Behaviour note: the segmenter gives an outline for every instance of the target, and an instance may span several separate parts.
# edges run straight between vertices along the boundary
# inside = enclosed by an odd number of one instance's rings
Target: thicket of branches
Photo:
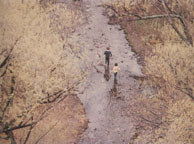
[[[192,33],[193,35],[192,25],[194,20],[193,7],[194,2],[191,0],[185,1],[175,0],[177,1],[167,0],[159,0],[153,1],[141,0],[133,1],[128,0],[124,0],[120,1],[115,1],[106,7],[113,10],[115,14],[114,16],[118,17],[126,22],[143,20],[147,20],[162,19],[157,23],[164,24],[166,21],[170,25],[181,39],[187,44],[193,46],[193,42]]]
[[[45,0],[40,6],[38,1],[22,1],[18,0],[14,1],[7,1],[1,0],[0,3],[0,81],[0,139],[10,139],[12,144],[16,143],[14,135],[14,131],[20,129],[28,128],[28,132],[26,133],[24,141],[21,143],[27,143],[31,132],[38,122],[45,118],[51,109],[58,103],[73,93],[77,85],[83,81],[85,75],[85,71],[83,68],[81,63],[84,59],[84,57],[79,49],[79,48],[70,47],[67,39],[67,35],[74,31],[76,26],[82,24],[83,21],[82,8],[65,5],[52,5]],[[44,9],[42,7],[44,3]]]

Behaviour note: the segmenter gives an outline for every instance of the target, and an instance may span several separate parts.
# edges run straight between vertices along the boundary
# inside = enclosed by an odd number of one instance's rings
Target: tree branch
[[[0,70],[4,65],[5,67],[5,65],[9,59],[12,52],[15,46],[21,37],[20,35],[15,41],[12,47],[11,48],[11,49],[8,55],[2,62],[0,65]]]
[[[24,125],[18,126],[12,128],[6,129],[3,130],[3,133],[7,133],[11,131],[14,131],[15,130],[24,128],[29,127],[37,123],[38,122],[32,122],[32,123]]]
[[[130,14],[133,16],[137,17],[137,19],[128,19],[128,21],[132,21],[145,20],[155,19],[168,18],[169,16],[169,15],[165,14],[158,15],[144,16],[140,16],[136,14]],[[175,18],[179,18],[180,16],[179,15],[171,14],[170,15],[170,17]]]
[[[58,90],[60,91],[53,93],[55,94],[49,95],[51,94],[47,93],[47,97],[40,100],[42,101],[38,103],[42,104],[46,104],[55,102],[57,99],[61,98],[61,96],[65,93],[69,92],[76,86],[80,84],[80,80],[78,80],[78,81],[72,84],[67,90],[63,91],[64,90]],[[69,95],[66,95],[63,97],[67,97]],[[53,98],[51,101],[50,98]]]
[[[5,65],[7,62],[10,56],[10,53],[3,61],[0,65],[0,70],[4,65],[5,67]]]
[[[26,122],[24,122],[26,123],[22,122],[17,126],[11,128],[7,127],[4,128],[2,132],[2,133],[6,133],[10,131],[12,131],[23,128],[30,127],[35,125],[43,119],[44,119],[45,115],[52,107],[50,107],[48,108],[44,111],[41,113],[40,118],[39,118],[34,122],[32,122],[28,124],[27,125],[28,121],[32,120],[34,119],[30,118],[31,119]]]
[[[5,110],[6,111],[11,101],[9,98],[8,101],[7,101],[5,106],[3,110],[2,109],[2,114],[1,118],[2,120],[5,114]]]
[[[0,54],[1,55],[7,50],[5,49],[1,51]]]
[[[11,144],[16,144],[16,143],[13,132],[12,131],[8,131],[7,134],[9,137],[11,141]]]
[[[193,41],[192,36],[191,36],[187,27],[182,17],[181,16],[177,17],[181,24],[184,31],[185,36],[182,34],[181,33],[175,25],[172,19],[171,14],[172,16],[172,11],[168,5],[167,4],[165,0],[162,0],[162,3],[164,7],[165,8],[169,18],[169,22],[172,27],[176,32],[178,34],[180,38],[186,42],[186,44],[193,46]]]
[[[163,122],[159,123],[155,122],[151,120],[148,120],[148,119],[141,116],[139,116],[141,119],[151,124],[152,125],[156,126],[154,127],[159,127],[162,123]]]
[[[183,88],[176,86],[175,88],[188,96],[193,100],[194,100],[194,97],[190,91],[189,92],[184,90],[183,89]]]
[[[27,135],[25,140],[24,143],[25,144],[26,144],[29,138],[33,128],[34,128],[35,125],[31,125]]]

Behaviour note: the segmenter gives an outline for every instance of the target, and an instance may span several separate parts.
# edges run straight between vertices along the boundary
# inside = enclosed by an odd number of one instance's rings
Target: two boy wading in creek
[[[112,52],[111,54],[110,48],[106,48],[108,49],[104,52],[105,58],[105,64],[107,64],[109,70],[110,58],[111,56],[112,58]],[[112,71],[114,74],[114,81],[117,81],[117,74],[119,70],[120,72],[120,69],[117,63],[115,63],[115,64]]]

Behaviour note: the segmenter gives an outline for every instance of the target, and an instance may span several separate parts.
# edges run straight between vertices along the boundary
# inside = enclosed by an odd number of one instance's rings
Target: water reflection
[[[107,108],[108,106],[111,110],[113,107],[115,101],[116,103],[118,91],[117,88],[117,80],[114,80],[113,87],[110,89],[108,99],[109,97],[108,102]]]
[[[105,68],[104,77],[106,81],[109,81],[110,77],[110,74],[109,65],[106,65]]]
[[[111,89],[113,96],[117,96],[117,80],[114,80],[113,88]]]

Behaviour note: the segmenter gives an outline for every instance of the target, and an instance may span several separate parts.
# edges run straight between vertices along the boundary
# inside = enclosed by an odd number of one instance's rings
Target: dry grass
[[[46,3],[46,5],[43,9],[36,1],[24,1],[22,4],[20,0],[13,1],[8,1],[0,0],[0,29],[1,27],[0,36],[0,63],[10,54],[8,62],[0,70],[0,75],[2,75],[0,79],[1,91],[0,89],[1,96],[0,105],[1,111],[6,107],[6,102],[10,100],[11,102],[2,121],[4,124],[13,121],[13,124],[9,126],[12,127],[17,126],[20,122],[24,121],[33,116],[35,121],[38,119],[40,114],[38,108],[43,110],[49,107],[42,107],[40,103],[49,95],[52,95],[60,90],[64,91],[64,95],[71,95],[76,87],[77,84],[82,82],[86,73],[82,68],[82,61],[84,61],[83,53],[80,53],[79,48],[69,47],[70,42],[69,42],[67,37],[74,31],[77,26],[83,24],[84,18],[82,8],[71,4],[70,5],[62,4],[56,4]],[[85,117],[78,114],[77,117],[73,117],[72,120],[78,120],[75,124],[78,129],[85,127],[85,123],[79,121],[78,119],[85,120]],[[84,113],[79,101],[75,100],[71,100],[70,103],[75,102],[81,106],[74,111],[76,113]],[[79,50],[79,57],[74,55]],[[71,113],[73,111],[68,111],[67,115]],[[73,134],[76,138],[79,134]],[[64,119],[62,120],[67,121],[72,119]],[[71,131],[70,133],[67,135],[71,135]],[[70,132],[71,127],[69,127]]]

